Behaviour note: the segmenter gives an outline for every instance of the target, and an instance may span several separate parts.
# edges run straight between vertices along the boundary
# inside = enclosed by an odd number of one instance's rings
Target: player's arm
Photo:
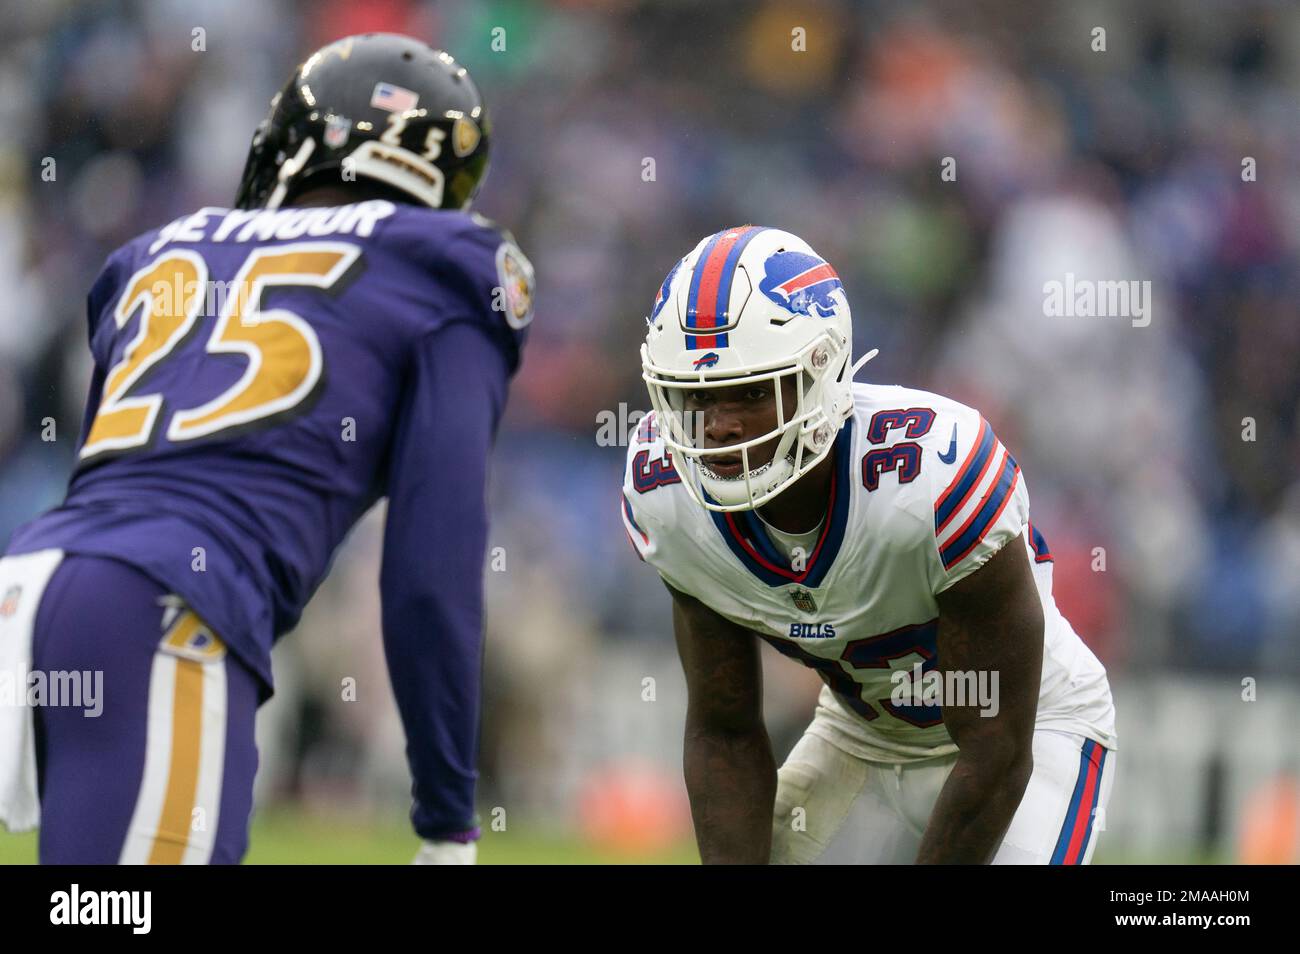
[[[917,856],[917,863],[989,863],[1021,802],[1033,768],[1032,743],[1041,677],[1044,623],[1042,607],[1025,549],[1019,537],[1013,537],[981,567],[937,595],[940,617],[937,646],[941,672],[954,670],[997,673],[996,715],[985,717],[977,705],[943,707],[943,722],[961,751],[935,804]]]
[[[684,772],[701,860],[705,863],[767,864],[770,859],[773,815],[777,783],[776,765],[762,714],[762,675],[758,641],[754,634],[730,622],[696,600],[668,586],[673,596],[673,618],[676,641],[686,678],[688,694],[684,750]]]
[[[451,844],[471,844],[478,834],[474,807],[483,645],[483,570],[488,524],[485,490],[490,450],[506,397],[509,372],[502,351],[477,324],[456,321],[424,336],[412,355],[389,460],[388,509],[381,577],[384,645],[390,677],[407,739],[407,755],[414,782],[413,826],[426,843],[441,843],[446,849],[433,854],[457,856]]]

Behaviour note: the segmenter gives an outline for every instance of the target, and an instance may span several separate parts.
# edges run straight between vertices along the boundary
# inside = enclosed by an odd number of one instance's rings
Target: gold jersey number
[[[205,353],[241,355],[248,361],[239,381],[205,404],[172,413],[165,435],[171,443],[192,440],[290,411],[313,392],[324,366],[319,340],[311,326],[298,315],[283,309],[261,310],[261,296],[268,286],[307,286],[329,290],[359,257],[360,247],[343,243],[315,242],[254,249],[229,284]],[[163,401],[162,394],[132,394],[133,388],[150,369],[164,361],[192,329],[211,290],[206,262],[196,252],[176,249],[132,275],[113,312],[117,328],[121,331],[140,308],[139,329],[106,377],[101,403],[79,455],[83,461],[105,452],[127,450],[147,445],[154,435]]]

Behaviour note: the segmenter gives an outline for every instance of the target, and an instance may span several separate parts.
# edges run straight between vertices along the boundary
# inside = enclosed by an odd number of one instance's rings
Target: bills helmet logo
[[[710,352],[692,362],[695,370],[699,370],[715,366],[719,360],[719,355],[715,352]]]
[[[759,286],[762,293],[772,301],[795,315],[816,315],[822,318],[832,317],[840,306],[833,294],[842,290],[842,284],[832,266],[816,256],[794,251],[780,251],[768,257],[764,265],[765,275]]]

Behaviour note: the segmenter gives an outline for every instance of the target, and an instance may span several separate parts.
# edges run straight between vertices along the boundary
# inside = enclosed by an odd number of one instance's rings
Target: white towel
[[[0,823],[11,832],[22,832],[37,828],[40,816],[35,746],[34,708],[26,704],[28,677],[32,664],[34,624],[38,608],[48,581],[64,556],[62,550],[44,550],[28,554],[0,558]]]

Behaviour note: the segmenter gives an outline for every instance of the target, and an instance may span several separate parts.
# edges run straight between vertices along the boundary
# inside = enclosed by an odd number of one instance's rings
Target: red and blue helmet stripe
[[[685,320],[687,349],[725,348],[729,345],[727,332],[710,332],[709,329],[730,327],[729,305],[736,266],[745,247],[764,228],[748,225],[717,233],[709,238],[694,268],[689,288]],[[690,331],[700,331],[705,333],[694,334]]]

